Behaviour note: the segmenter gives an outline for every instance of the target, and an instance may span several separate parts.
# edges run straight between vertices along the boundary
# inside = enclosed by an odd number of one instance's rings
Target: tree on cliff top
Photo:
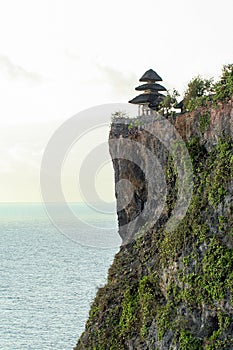
[[[219,81],[213,84],[213,79],[203,79],[199,76],[192,79],[189,83],[184,96],[184,108],[188,111],[192,111],[199,107],[207,107],[210,102],[214,102],[216,104],[219,102],[226,102],[233,97],[233,64],[223,65],[222,75]]]
[[[226,101],[233,97],[233,64],[229,64],[224,66],[222,71],[222,75],[220,79],[214,86],[214,90],[215,94],[214,99],[216,101]]]
[[[209,96],[212,92],[213,86],[213,79],[203,79],[199,76],[197,76],[190,81],[187,88],[185,92],[184,101],[184,106],[187,111],[191,111],[201,106],[205,106],[208,102],[210,100]]]
[[[180,95],[178,91],[174,89],[170,93],[168,90],[167,94],[163,100],[160,104],[160,108],[159,112],[163,115],[165,115],[167,116],[171,114],[173,109],[178,102],[177,99]]]

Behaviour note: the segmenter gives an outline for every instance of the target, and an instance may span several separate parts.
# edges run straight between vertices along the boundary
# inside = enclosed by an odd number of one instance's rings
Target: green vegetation
[[[206,191],[208,191],[208,200],[211,205],[215,207],[222,201],[227,193],[226,186],[227,181],[233,176],[233,159],[232,146],[230,141],[220,140],[216,148],[215,152],[213,152],[208,163],[208,165],[212,171],[205,177],[206,173],[202,174],[204,175],[203,182],[206,178]]]
[[[199,76],[192,79],[189,83],[184,96],[184,107],[186,111],[192,111],[200,107],[209,107],[209,105],[218,106],[216,105],[220,102],[224,103],[231,99],[233,95],[233,64],[223,66],[222,75],[219,81],[214,83],[213,79],[203,79]]]
[[[203,79],[199,76],[195,78],[194,78],[189,82],[184,98],[184,106],[186,110],[191,111],[199,107],[207,106],[207,105],[210,100],[209,96],[212,91],[212,87],[213,81],[212,79],[208,80],[207,79]]]
[[[199,118],[200,131],[203,133],[205,132],[207,128],[210,124],[210,112],[211,111],[207,110],[203,112],[202,113]]]
[[[140,334],[143,339],[146,335],[147,335],[150,324],[151,325],[154,315],[154,300],[155,296],[158,296],[158,278],[156,278],[152,275],[148,275],[150,276],[145,276],[140,280],[139,285],[138,291],[139,299],[141,314],[141,321]]]
[[[123,336],[130,332],[132,332],[133,327],[137,319],[138,298],[137,290],[133,290],[136,288],[129,287],[124,294],[124,298],[122,304],[122,311],[120,321],[119,323],[120,327],[120,334]]]
[[[173,91],[171,92],[168,91],[166,96],[162,102],[160,103],[160,107],[159,112],[163,115],[167,116],[172,114],[172,110],[178,102],[177,99],[180,96],[177,90],[173,89]]]
[[[204,342],[200,339],[194,338],[191,333],[190,333],[186,330],[181,330],[179,337],[179,342],[180,346],[179,347],[180,350],[198,350],[203,349],[202,343]]]
[[[130,130],[135,127],[137,128],[137,127],[142,125],[142,121],[139,119],[137,119],[133,121],[128,125],[128,130]]]
[[[164,336],[166,331],[173,328],[173,321],[175,317],[175,309],[174,305],[172,301],[168,301],[165,305],[158,307],[157,315],[156,320],[156,325],[158,328],[158,339],[161,340]]]
[[[173,282],[168,285],[167,290],[169,297],[169,302],[160,308],[157,317],[157,323],[159,330],[159,336],[162,338],[168,329],[176,330],[183,326],[179,323],[178,310],[181,302],[186,303],[192,308],[199,308],[204,303],[213,308],[217,301],[221,302],[230,290],[232,294],[233,284],[233,249],[225,246],[222,241],[221,236],[211,236],[210,229],[208,223],[204,221],[203,216],[209,216],[208,212],[212,212],[211,206],[215,209],[217,205],[223,201],[226,193],[227,186],[233,178],[233,156],[232,143],[228,140],[220,140],[218,144],[211,154],[207,154],[205,149],[200,144],[198,138],[193,138],[188,145],[189,151],[192,158],[195,172],[195,183],[194,194],[189,208],[188,213],[174,233],[163,232],[159,237],[158,247],[160,263],[164,269],[176,261],[178,256],[182,249],[189,251],[189,247],[192,241],[192,249],[191,253],[183,256],[183,269],[178,272],[179,278],[179,282]],[[185,347],[185,342],[184,335],[187,335],[186,331],[181,329],[182,339],[182,349],[201,349],[200,343],[200,339],[193,339],[191,342],[191,335],[186,336],[187,347]],[[218,219],[221,230],[225,236],[230,238],[230,230],[232,223],[227,222],[225,217],[219,215]],[[169,200],[167,204],[172,209],[174,205],[173,201],[176,197],[176,190],[173,182],[169,196]],[[168,161],[167,176],[168,182],[172,177],[172,163]],[[204,256],[200,256],[200,248],[203,244],[207,246]],[[217,334],[221,334],[220,329]]]
[[[228,64],[230,65],[225,65],[223,68],[222,75],[220,79],[214,86],[214,90],[215,94],[214,97],[214,101],[219,102],[219,101],[226,102],[233,96],[233,64]]]
[[[220,311],[219,310],[217,314],[218,322],[218,330],[214,331],[213,333],[206,342],[205,350],[227,349],[231,349],[233,345],[233,340],[231,336],[227,337],[225,338],[227,339],[222,339],[222,335],[224,331],[226,331],[232,322],[232,320],[229,316],[225,314]]]
[[[186,287],[182,293],[182,299],[191,305],[205,303],[213,306],[216,301],[222,301],[226,294],[233,283],[233,277],[232,273],[233,267],[233,251],[222,246],[220,240],[215,237],[209,239],[210,243],[202,261],[197,261],[198,256],[194,259],[190,256],[190,263],[194,263],[196,260],[196,271],[189,272],[189,266],[184,270],[180,280]],[[208,243],[206,237],[205,239],[206,243]]]
[[[122,304],[122,310],[120,319],[119,323],[121,336],[126,337],[128,333],[132,333],[133,329],[137,329],[137,325],[140,324],[140,334],[143,339],[146,336],[150,325],[151,325],[154,315],[154,299],[157,294],[158,296],[158,280],[152,274],[143,277],[138,283],[130,287],[125,291]]]

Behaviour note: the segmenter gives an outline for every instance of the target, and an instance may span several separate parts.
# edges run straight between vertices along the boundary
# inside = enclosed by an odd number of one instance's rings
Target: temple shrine
[[[139,81],[145,83],[135,88],[136,91],[145,91],[128,102],[130,103],[138,105],[138,116],[153,115],[155,111],[159,111],[159,106],[165,97],[164,95],[159,92],[166,91],[165,87],[156,82],[162,82],[162,79],[153,69],[147,70],[139,80]]]

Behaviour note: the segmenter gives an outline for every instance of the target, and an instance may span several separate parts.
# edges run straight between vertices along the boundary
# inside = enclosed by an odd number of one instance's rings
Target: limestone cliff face
[[[119,230],[123,243],[109,271],[106,287],[100,288],[91,308],[85,331],[79,340],[75,349],[117,350],[126,349],[204,349],[208,350],[221,349],[233,349],[233,146],[233,101],[229,102],[214,109],[201,109],[188,114],[180,115],[168,122],[152,119],[148,129],[148,120],[140,119],[128,120],[117,120],[112,124],[110,134],[110,151],[112,155],[115,175]]]

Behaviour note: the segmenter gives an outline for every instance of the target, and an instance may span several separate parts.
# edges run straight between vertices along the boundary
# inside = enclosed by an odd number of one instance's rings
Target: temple
[[[148,115],[152,115],[154,110],[156,112],[159,108],[160,103],[162,102],[165,97],[164,95],[159,92],[162,91],[166,91],[166,89],[161,85],[156,82],[158,82],[162,81],[162,79],[154,70],[150,69],[150,70],[146,71],[143,75],[139,80],[140,82],[144,82],[144,84],[139,86],[134,89],[137,91],[145,91],[131,100],[130,99],[129,103],[136,104],[138,105],[138,115],[141,116]]]

